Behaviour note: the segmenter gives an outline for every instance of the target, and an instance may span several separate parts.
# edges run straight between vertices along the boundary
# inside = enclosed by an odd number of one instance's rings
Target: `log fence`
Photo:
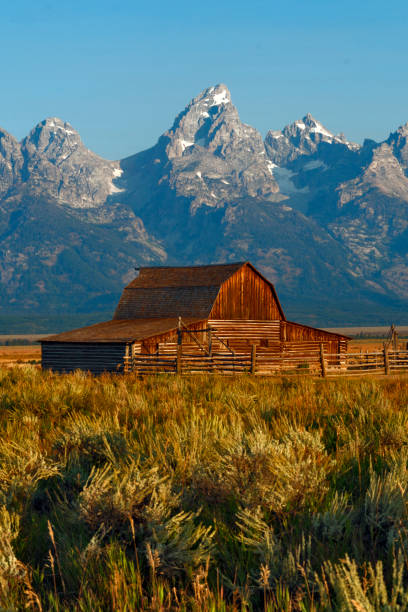
[[[180,374],[192,374],[209,372],[229,375],[246,373],[255,375],[276,376],[313,376],[332,377],[345,375],[354,376],[373,374],[381,374],[385,375],[408,372],[408,350],[390,350],[386,348],[381,351],[361,353],[326,353],[322,344],[314,350],[284,353],[270,352],[258,352],[254,344],[249,353],[240,353],[220,352],[208,354],[184,353],[179,348],[174,352],[160,355],[138,353],[131,355],[130,351],[124,358],[124,372],[132,371],[142,375],[163,373]]]

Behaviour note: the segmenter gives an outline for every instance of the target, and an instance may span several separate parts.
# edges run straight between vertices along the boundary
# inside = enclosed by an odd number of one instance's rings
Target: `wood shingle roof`
[[[124,290],[114,315],[114,319],[178,317],[178,316],[202,319],[208,317],[219,292],[221,285],[233,274],[243,266],[245,261],[231,264],[210,265],[181,267],[161,267],[141,268],[139,276],[130,283]]]
[[[173,287],[198,286],[207,286],[220,285],[234,273],[242,267],[246,262],[234,262],[236,263],[175,267],[164,266],[156,267],[142,267],[137,278],[130,282],[126,288],[132,288]]]
[[[98,343],[123,343],[139,341],[177,330],[178,324],[178,318],[148,319],[115,320],[108,321],[46,337],[41,339],[41,342]],[[183,323],[187,325],[199,322],[199,320],[190,318],[188,319],[183,319]]]

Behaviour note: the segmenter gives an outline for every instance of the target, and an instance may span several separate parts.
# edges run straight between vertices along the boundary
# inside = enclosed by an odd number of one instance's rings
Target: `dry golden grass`
[[[370,338],[364,339],[354,339],[349,342],[348,348],[348,352],[367,352],[382,351],[384,344],[384,338],[380,339]],[[399,339],[398,343],[398,347],[402,350],[406,350],[408,340],[404,339]]]
[[[226,378],[215,376],[178,377],[92,376],[82,373],[56,375],[30,367],[0,369],[0,609],[74,610],[219,611],[264,610],[273,611],[361,610],[374,611],[408,610],[408,383],[402,378],[324,380],[320,379],[271,379],[246,376]]]
[[[41,347],[37,345],[33,346],[0,346],[0,366],[11,366],[32,361],[41,361]]]
[[[12,367],[24,364],[31,363],[34,361],[41,363],[41,346],[0,346],[0,367]]]

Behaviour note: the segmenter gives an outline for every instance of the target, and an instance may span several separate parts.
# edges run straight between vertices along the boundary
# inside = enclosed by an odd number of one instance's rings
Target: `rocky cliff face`
[[[109,195],[118,191],[113,182],[121,173],[118,162],[107,161],[88,150],[83,144],[78,133],[74,130],[70,124],[57,118],[50,118],[37,125],[21,143],[21,150],[24,162],[20,179],[31,193],[41,193],[46,191],[48,195],[73,208],[96,208],[104,204]]]
[[[408,147],[407,143],[408,125],[402,126],[383,143],[366,140],[362,147],[332,133],[309,114],[280,131],[269,131],[264,142],[257,130],[241,122],[226,85],[208,88],[190,102],[152,148],[120,161],[106,161],[87,149],[71,125],[55,117],[42,122],[20,143],[0,129],[0,308],[22,310],[85,310],[112,307],[124,283],[132,275],[134,265],[161,263],[201,263],[249,259],[275,282],[284,305],[294,312],[320,311],[320,320],[340,321],[342,308],[352,313],[363,305],[367,312],[404,310],[408,300]]]
[[[253,128],[241,122],[236,109],[232,104],[230,93],[223,84],[206,90],[193,100],[177,117],[171,129],[164,133],[152,149],[122,161],[121,166],[125,171],[124,182],[138,208],[143,207],[145,200],[149,201],[152,191],[163,185],[170,189],[174,198],[187,198],[189,202],[189,214],[193,215],[201,208],[219,209],[232,200],[248,196],[261,198],[266,201],[278,201],[282,199],[277,182],[274,178],[261,135]]]
[[[171,163],[170,183],[181,196],[192,198],[191,209],[193,213],[200,206],[217,208],[234,198],[248,196],[275,201],[279,188],[272,174],[261,135],[253,128],[240,122],[237,110],[232,104],[230,92],[223,84],[206,90],[191,102],[185,110],[176,119],[172,128],[164,134],[160,142],[164,144],[167,158]]]
[[[284,166],[303,156],[310,156],[318,152],[322,145],[331,145],[343,147],[355,151],[360,148],[358,144],[347,141],[344,134],[334,135],[329,131],[309,113],[302,119],[298,120],[286,127],[281,131],[269,131],[266,136],[265,140],[265,144],[268,155],[276,164]]]
[[[396,295],[403,299],[408,299],[407,273],[408,269],[408,236],[407,232],[408,222],[408,179],[406,175],[406,169],[395,153],[391,142],[375,146],[370,153],[368,161],[364,164],[356,178],[339,184],[337,191],[336,213],[328,223],[328,229],[337,240],[346,246],[353,255],[355,262],[354,273],[367,280],[377,290],[385,294]]]
[[[122,174],[119,163],[105,160],[88,150],[83,144],[78,133],[67,123],[55,118],[41,121],[21,143],[3,131],[0,135],[0,285],[0,309],[63,310],[110,307],[118,292],[118,282],[124,283],[138,260],[154,262],[162,261],[166,256],[163,247],[147,233],[142,222],[125,203],[117,201],[116,196],[121,190],[114,184]]]
[[[17,182],[20,175],[23,164],[23,157],[19,143],[15,139],[15,138],[0,128],[0,198],[4,197],[12,186]]]

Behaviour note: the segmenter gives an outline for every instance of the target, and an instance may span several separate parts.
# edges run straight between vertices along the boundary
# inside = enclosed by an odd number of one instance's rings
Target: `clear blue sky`
[[[0,125],[21,140],[37,122],[48,116],[60,116],[79,130],[86,145],[101,155],[114,160],[151,146],[190,100],[207,86],[221,82],[227,84],[243,121],[254,126],[264,135],[268,129],[277,129],[310,112],[333,132],[344,131],[349,140],[362,141],[366,136],[380,141],[399,125],[408,121],[408,86],[407,71],[408,49],[408,5],[407,1],[347,0],[281,0],[207,0],[201,3],[190,0],[124,0],[120,2],[100,0],[10,0],[1,5],[1,70]]]

